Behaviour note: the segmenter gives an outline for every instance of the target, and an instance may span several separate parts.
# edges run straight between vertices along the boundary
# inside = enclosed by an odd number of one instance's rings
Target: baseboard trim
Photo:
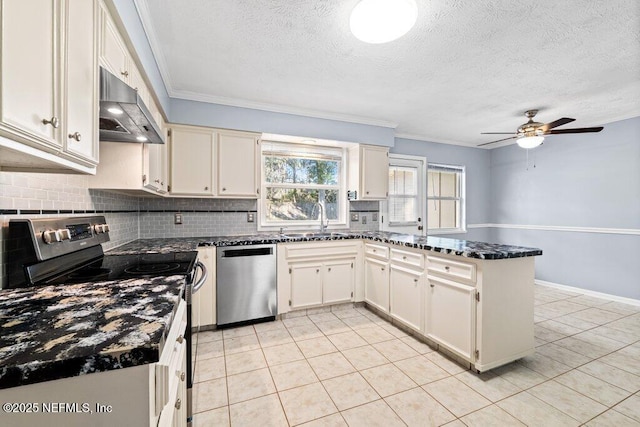
[[[481,223],[479,224],[467,224],[467,228],[493,228],[516,229],[550,231],[573,232],[605,234],[632,235],[640,235],[640,229],[624,228],[609,228],[587,227],[560,226],[546,225],[533,225],[511,224],[485,223]]]
[[[541,285],[567,291],[574,292],[598,298],[606,299],[618,302],[635,306],[640,306],[640,299],[636,299],[624,297],[619,296],[585,289],[581,288],[564,285],[552,282],[535,279],[534,283],[537,285]]]

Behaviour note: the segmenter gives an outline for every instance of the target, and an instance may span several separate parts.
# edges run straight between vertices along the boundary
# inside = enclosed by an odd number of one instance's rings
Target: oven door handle
[[[199,290],[205,283],[208,277],[208,272],[206,267],[202,262],[198,261],[197,261],[195,265],[196,269],[200,269],[202,273],[200,277],[193,286],[192,290],[192,294],[194,294],[199,291]]]

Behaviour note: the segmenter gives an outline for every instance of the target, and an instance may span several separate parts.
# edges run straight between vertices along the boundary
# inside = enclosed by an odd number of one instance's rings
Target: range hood
[[[141,99],[137,91],[129,86],[104,68],[100,66],[100,86],[99,141],[164,144],[163,132],[159,128],[148,109]]]

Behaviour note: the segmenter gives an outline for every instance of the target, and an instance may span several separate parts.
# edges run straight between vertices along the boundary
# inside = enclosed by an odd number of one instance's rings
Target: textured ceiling
[[[349,31],[349,15],[358,0],[135,0],[169,94],[175,97],[395,127],[398,136],[472,146],[495,139],[479,133],[485,131],[513,131],[525,121],[524,110],[540,108],[537,120],[545,123],[564,116],[578,119],[566,127],[595,126],[640,115],[640,1],[546,0],[442,0],[418,1],[419,16],[415,27],[405,36],[387,44],[371,45],[358,41]]]

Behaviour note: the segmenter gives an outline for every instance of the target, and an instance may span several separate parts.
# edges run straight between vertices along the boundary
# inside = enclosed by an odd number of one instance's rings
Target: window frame
[[[427,188],[425,193],[427,206],[426,215],[429,216],[429,210],[428,203],[433,200],[444,201],[451,200],[458,201],[458,211],[459,223],[458,227],[452,228],[439,228],[433,229],[428,227],[429,221],[428,216],[426,223],[428,235],[467,233],[466,218],[466,167],[463,165],[455,165],[439,163],[427,163]],[[429,187],[431,184],[431,180],[429,180],[429,171],[451,172],[455,172],[459,174],[459,197],[429,197]]]
[[[274,231],[282,229],[291,230],[308,230],[321,227],[319,219],[307,220],[289,220],[269,221],[266,217],[267,210],[266,205],[268,188],[338,190],[338,218],[334,220],[329,220],[327,229],[343,229],[348,228],[347,215],[348,205],[347,196],[347,178],[348,158],[347,147],[323,145],[308,145],[303,143],[269,140],[263,140],[261,144],[260,157],[261,172],[260,187],[260,196],[257,202],[258,218],[258,231]],[[267,183],[266,176],[265,158],[275,148],[285,153],[287,157],[300,158],[310,158],[309,153],[314,153],[317,157],[319,153],[327,153],[327,157],[339,157],[340,167],[337,185],[325,184],[279,183]],[[294,154],[300,153],[299,157]],[[303,154],[307,152],[307,157]]]

